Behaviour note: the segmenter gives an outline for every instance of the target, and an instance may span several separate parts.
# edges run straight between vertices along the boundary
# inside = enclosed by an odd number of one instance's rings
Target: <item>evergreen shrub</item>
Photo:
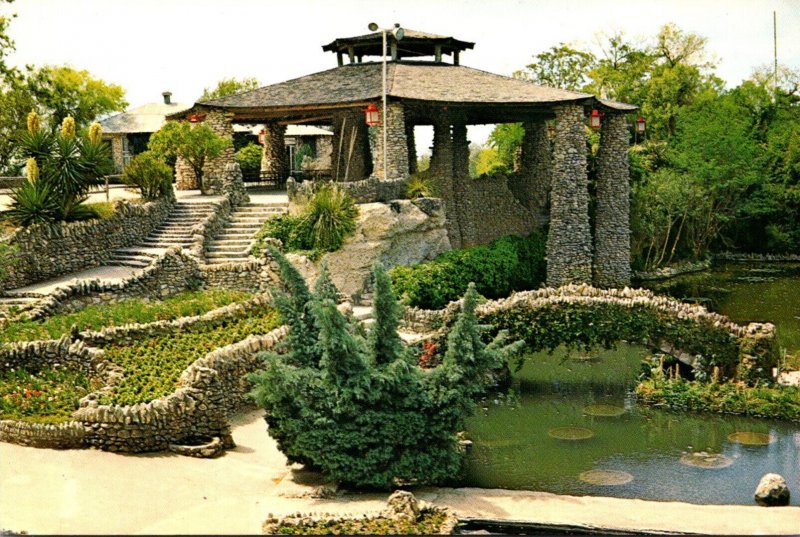
[[[277,296],[274,302],[289,329],[283,353],[264,353],[264,370],[249,376],[255,387],[251,395],[265,410],[270,434],[288,459],[322,471],[334,480],[353,486],[388,489],[399,482],[423,484],[445,483],[459,472],[461,461],[457,435],[474,406],[474,400],[486,387],[487,374],[520,350],[521,342],[508,344],[503,332],[487,345],[481,339],[482,330],[474,314],[478,296],[473,286],[468,287],[461,313],[449,336],[441,366],[426,372],[417,367],[415,353],[403,344],[396,331],[402,310],[393,293],[389,277],[379,265],[374,269],[374,323],[367,338],[360,337],[356,330],[335,306],[336,291],[325,269],[312,294],[300,274],[274,249],[288,293]]]
[[[147,200],[155,200],[171,192],[173,172],[166,162],[151,151],[146,151],[134,157],[124,170],[122,177],[124,183],[139,189],[142,199]]]
[[[432,261],[410,266],[399,266],[391,269],[391,276],[398,294],[406,304],[426,309],[440,309],[464,294],[470,282],[474,282],[478,293],[490,298],[506,297],[512,291],[536,288],[544,281],[546,274],[545,254],[546,250],[546,235],[536,231],[527,237],[511,236],[502,237],[489,244],[446,252]]]

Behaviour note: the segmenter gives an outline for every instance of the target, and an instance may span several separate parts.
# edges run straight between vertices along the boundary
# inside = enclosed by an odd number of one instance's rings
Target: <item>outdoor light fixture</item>
[[[258,143],[261,145],[265,145],[266,136],[266,132],[265,129],[261,129],[261,130],[258,135]]]
[[[383,180],[388,180],[387,165],[387,122],[386,118],[387,112],[387,68],[386,57],[387,33],[391,33],[397,42],[404,38],[404,32],[399,23],[395,23],[394,27],[390,29],[380,29],[377,23],[371,22],[368,26],[369,31],[381,31],[382,35],[382,109],[383,120],[382,122],[383,128]],[[374,103],[370,105],[365,112],[367,115],[367,124],[372,125],[370,122],[370,107],[375,107]]]
[[[640,115],[636,121],[636,129],[637,133],[643,134],[645,132],[646,128],[646,119],[641,116]]]
[[[371,127],[376,126],[380,124],[380,112],[376,104],[370,103],[367,108],[364,109],[365,117],[366,124]]]
[[[598,109],[593,109],[590,114],[589,119],[589,126],[593,129],[599,129],[601,126],[601,122],[602,114]]]
[[[192,114],[189,118],[189,121],[192,123],[196,123],[200,121],[201,119],[200,115],[196,114]]]
[[[555,132],[555,128],[553,124],[549,124],[547,127],[547,134],[548,138],[552,138],[554,136]]]

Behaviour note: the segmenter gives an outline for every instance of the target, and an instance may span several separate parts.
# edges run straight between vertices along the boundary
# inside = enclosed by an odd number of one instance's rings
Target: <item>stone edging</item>
[[[632,274],[634,280],[644,281],[663,280],[678,276],[684,274],[704,271],[710,269],[712,265],[711,259],[690,263],[682,263],[678,265],[665,267],[651,271],[637,271]]]
[[[751,262],[755,261],[768,262],[800,262],[800,254],[767,254],[745,253],[724,252],[715,254],[714,255],[714,260],[737,262]]]

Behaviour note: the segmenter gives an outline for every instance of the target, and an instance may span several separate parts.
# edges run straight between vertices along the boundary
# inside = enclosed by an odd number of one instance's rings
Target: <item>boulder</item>
[[[420,514],[420,510],[418,501],[412,493],[407,491],[398,490],[393,493],[387,501],[387,506],[382,514],[386,517],[395,520],[406,520],[410,522],[416,522]]]
[[[756,502],[760,505],[765,506],[784,506],[789,504],[790,496],[790,492],[785,479],[779,474],[770,473],[763,476],[760,481],[755,491],[754,497]]]

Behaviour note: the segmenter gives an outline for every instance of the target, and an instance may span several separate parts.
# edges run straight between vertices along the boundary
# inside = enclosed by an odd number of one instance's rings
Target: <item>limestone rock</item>
[[[765,506],[784,506],[789,504],[790,496],[790,492],[787,484],[784,478],[778,474],[771,473],[763,475],[755,491],[754,497],[756,502],[760,505]]]
[[[383,513],[388,518],[396,520],[406,520],[410,522],[416,521],[420,514],[419,504],[416,498],[411,492],[399,490],[393,493],[389,498],[387,502],[387,506]]]

